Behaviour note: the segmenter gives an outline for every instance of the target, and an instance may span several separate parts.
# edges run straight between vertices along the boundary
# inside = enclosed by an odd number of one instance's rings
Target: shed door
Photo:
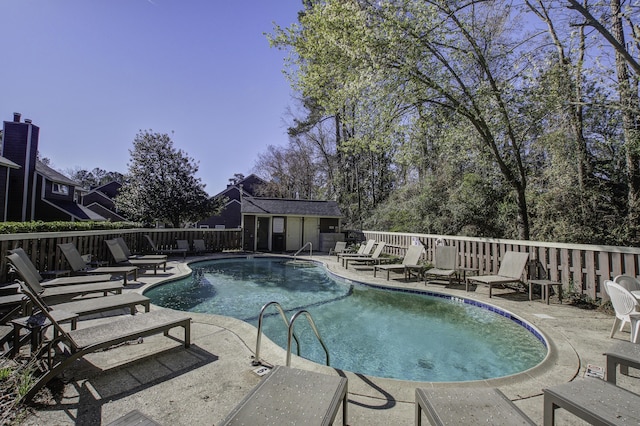
[[[272,217],[272,251],[279,252],[283,252],[285,249],[285,217]]]
[[[257,231],[256,233],[257,237],[256,246],[256,250],[261,251],[269,251],[270,247],[269,246],[270,224],[270,217],[257,217]]]
[[[287,217],[286,234],[286,251],[296,251],[302,247],[302,222],[301,217]]]
[[[315,217],[304,217],[304,223],[303,238],[302,245],[306,244],[307,242],[311,242],[314,250],[317,250],[319,247],[319,218]]]

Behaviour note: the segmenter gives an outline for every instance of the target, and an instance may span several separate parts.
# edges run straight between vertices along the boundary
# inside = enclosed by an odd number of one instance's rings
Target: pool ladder
[[[299,249],[293,256],[295,261],[298,254],[304,250],[308,245],[309,247],[309,255],[311,259],[312,257],[312,242],[307,242],[304,246]]]
[[[330,358],[328,350],[324,342],[319,333],[310,313],[304,309],[297,312],[292,316],[290,321],[288,321],[283,309],[279,303],[275,301],[271,301],[262,307],[259,316],[255,355],[252,365],[260,365],[262,362],[260,358],[260,350],[261,342],[263,317],[266,310],[269,306],[275,306],[288,329],[287,345],[286,366],[289,367],[291,363],[291,347],[292,339],[295,339],[297,347],[297,355],[300,355],[300,344],[298,339],[294,332],[294,324],[297,318],[304,314],[319,342],[325,351],[326,359],[326,365],[330,366]]]

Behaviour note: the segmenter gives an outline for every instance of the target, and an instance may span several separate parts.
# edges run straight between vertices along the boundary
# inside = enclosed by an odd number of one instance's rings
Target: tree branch
[[[578,11],[586,20],[586,24],[596,29],[612,46],[625,60],[638,76],[640,76],[640,64],[628,51],[625,46],[621,45],[611,33],[583,6],[576,0],[568,0],[569,4],[568,8]]]

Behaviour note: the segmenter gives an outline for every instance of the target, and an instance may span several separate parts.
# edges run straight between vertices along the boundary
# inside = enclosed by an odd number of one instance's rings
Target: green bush
[[[43,232],[85,231],[90,230],[104,230],[123,229],[140,228],[142,224],[131,222],[90,221],[86,222],[70,222],[56,221],[52,222],[36,221],[30,222],[6,222],[0,223],[0,234],[32,233]]]

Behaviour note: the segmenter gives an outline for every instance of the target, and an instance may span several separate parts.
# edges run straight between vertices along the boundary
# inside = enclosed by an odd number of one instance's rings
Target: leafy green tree
[[[119,172],[108,172],[100,168],[94,168],[93,170],[89,171],[85,169],[76,168],[75,170],[67,170],[66,174],[71,179],[81,184],[82,188],[94,188],[112,182],[124,183],[124,175]]]
[[[338,200],[348,222],[375,229],[605,244],[637,244],[640,227],[640,160],[637,55],[640,37],[637,27],[638,5],[618,0],[590,3],[532,0],[510,2],[499,0],[466,2],[438,0],[305,0],[297,23],[287,28],[276,27],[270,38],[272,45],[290,51],[285,72],[303,101],[306,117],[294,118],[289,135],[311,144],[308,169],[315,167],[325,181],[324,194]],[[287,186],[299,185],[301,179],[291,175]],[[614,49],[602,49],[605,39]]]
[[[166,134],[155,133],[150,130],[138,132],[134,140],[125,181],[115,201],[117,207],[134,220],[149,224],[158,221],[167,222],[176,228],[192,222],[204,219],[219,212],[222,207],[221,202],[208,196],[200,179],[194,176],[198,170],[198,164],[181,150],[174,148],[172,139]]]
[[[381,193],[368,192],[371,199],[385,195],[384,187],[390,182],[383,174],[389,159],[381,154],[394,153],[396,147],[406,142],[404,124],[421,108],[427,110],[449,110],[469,122],[478,139],[477,152],[499,170],[503,180],[515,191],[513,199],[517,207],[517,236],[523,239],[529,239],[529,220],[526,196],[527,178],[527,153],[536,137],[531,124],[540,118],[541,110],[530,116],[518,114],[528,101],[520,94],[522,70],[528,65],[523,61],[522,38],[509,23],[509,18],[516,15],[507,2],[397,1],[378,2],[336,1],[314,2],[300,18],[300,24],[286,30],[276,29],[275,44],[292,46],[299,58],[295,83],[303,95],[315,98],[328,111],[341,115],[342,125],[350,130],[349,139],[343,137],[341,151],[359,154],[366,150],[371,153],[372,165],[363,174],[374,179],[381,178]]]

